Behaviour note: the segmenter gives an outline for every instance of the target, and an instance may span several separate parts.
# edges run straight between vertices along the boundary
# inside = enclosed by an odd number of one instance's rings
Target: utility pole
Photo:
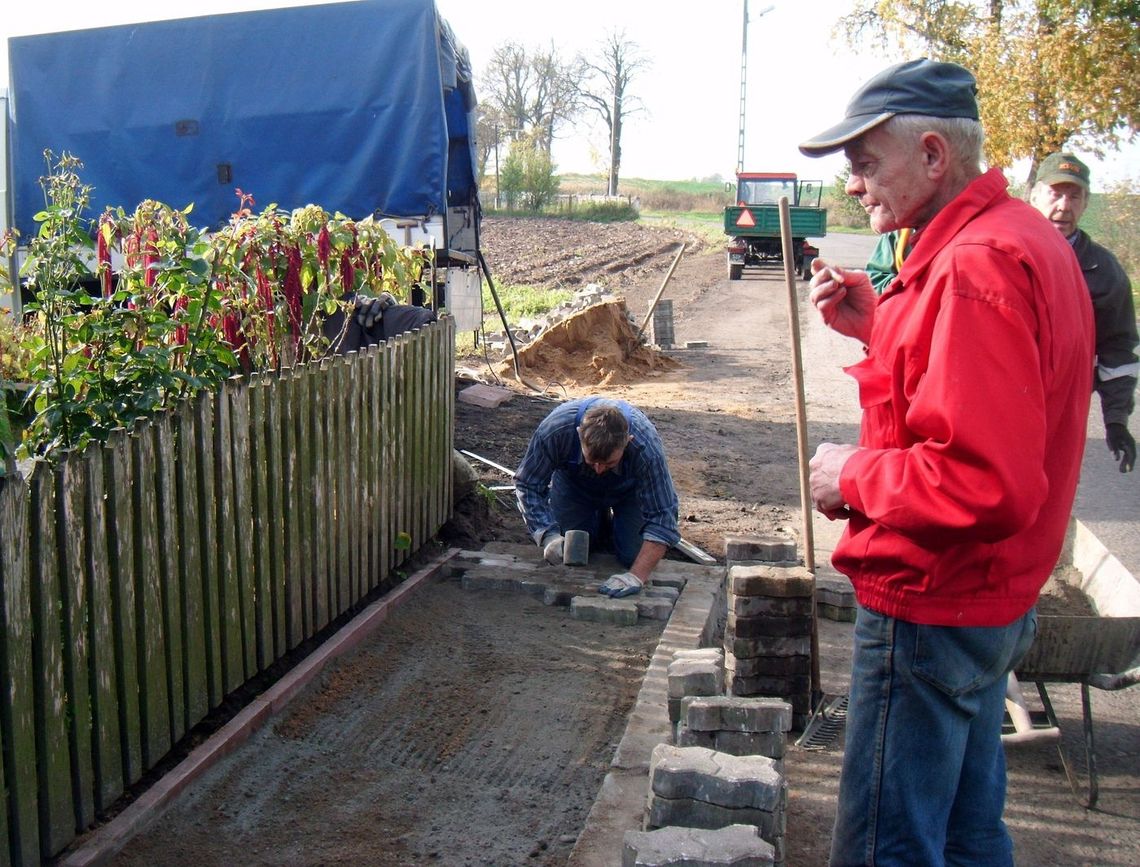
[[[737,163],[736,170],[738,174],[742,172],[744,167],[744,150],[746,106],[747,54],[747,36],[749,20],[748,7],[748,0],[744,0],[743,5],[742,49],[740,91],[739,126]],[[757,14],[758,19],[774,9],[774,5],[770,5]]]

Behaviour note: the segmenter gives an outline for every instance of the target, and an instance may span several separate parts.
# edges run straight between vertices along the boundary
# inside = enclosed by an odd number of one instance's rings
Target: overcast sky
[[[437,0],[438,9],[467,47],[478,79],[495,47],[510,39],[533,49],[553,44],[564,57],[593,52],[611,30],[623,31],[651,65],[632,85],[646,110],[628,119],[624,130],[622,176],[664,180],[684,180],[719,175],[730,179],[736,167],[739,127],[743,0],[574,0],[555,4],[536,0]],[[866,79],[894,60],[853,52],[831,33],[836,20],[853,7],[853,0],[750,0],[751,22],[748,33],[745,169],[753,171],[795,171],[802,177],[831,181],[844,165],[839,154],[812,161],[799,155],[796,144],[840,119],[851,93]],[[293,5],[296,0],[57,0],[11,4],[0,18],[0,36],[4,36],[3,78],[7,77],[6,40],[8,36],[193,15]],[[607,158],[605,130],[584,123],[556,143],[553,156],[560,172],[602,172]],[[1140,179],[1140,144],[1102,162],[1078,150],[1093,165],[1093,187],[1128,177]],[[1024,179],[1024,167],[1014,167],[1015,181]]]

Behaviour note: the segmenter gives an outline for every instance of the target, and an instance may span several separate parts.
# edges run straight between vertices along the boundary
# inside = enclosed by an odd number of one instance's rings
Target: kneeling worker
[[[554,410],[538,425],[515,476],[516,496],[526,524],[548,563],[562,563],[564,531],[585,529],[590,535],[591,548],[596,547],[603,522],[612,516],[612,537],[617,559],[629,571],[609,577],[598,590],[614,598],[638,593],[666,552],[681,539],[678,530],[679,503],[668,469],[660,436],[645,414],[627,403],[592,397],[565,402]]]

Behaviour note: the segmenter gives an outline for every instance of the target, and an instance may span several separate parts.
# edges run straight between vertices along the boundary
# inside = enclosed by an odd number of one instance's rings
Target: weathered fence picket
[[[450,513],[454,394],[454,327],[445,320],[350,356],[226,383],[216,394],[189,398],[167,414],[112,433],[105,444],[37,468],[28,481],[15,476],[0,481],[0,863],[34,865],[61,852],[232,692],[390,582],[395,569],[437,532]]]
[[[24,485],[0,479],[0,527],[4,528],[0,557],[0,635],[4,652],[0,667],[4,680],[0,696],[0,721],[4,761],[4,783],[8,801],[5,812],[6,831],[10,838],[9,856],[11,864],[30,865],[39,863],[38,785],[36,763],[35,674],[33,668],[33,646],[28,535],[29,525],[28,495]]]
[[[43,849],[51,854],[61,851],[70,841],[75,833],[76,821],[72,799],[67,703],[62,652],[61,591],[56,550],[56,508],[54,479],[40,474],[31,479],[29,513],[30,529],[29,562],[32,568],[31,589],[33,644],[32,648],[33,668],[38,674],[38,687],[35,691],[35,719],[39,722],[36,737],[36,764],[38,772],[40,840]]]
[[[134,567],[134,524],[132,463],[129,438],[126,430],[118,429],[112,433],[103,450],[104,475],[107,492],[108,561],[110,568],[113,606],[112,643],[118,675],[118,696],[124,779],[127,785],[137,782],[144,772],[141,741],[142,735],[138,684],[139,680],[136,607],[137,584]],[[36,486],[37,473],[33,478],[33,491]]]

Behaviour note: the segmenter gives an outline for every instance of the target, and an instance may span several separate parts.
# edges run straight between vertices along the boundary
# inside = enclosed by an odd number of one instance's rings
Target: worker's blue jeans
[[[859,607],[856,619],[846,741],[830,864],[834,867],[853,865],[912,865],[930,867],[945,865],[1013,865],[1012,844],[1002,818],[1006,786],[1005,757],[1000,739],[1007,674],[1025,654],[1036,632],[1036,614],[1033,610],[1007,627],[939,627],[916,625]]]
[[[619,480],[609,472],[599,476],[589,471],[570,474],[559,469],[552,476],[549,498],[550,506],[563,533],[569,530],[586,530],[590,535],[590,551],[598,550],[602,518],[612,509],[612,539],[617,559],[626,569],[632,564],[642,545],[641,532],[644,522],[635,479]]]

